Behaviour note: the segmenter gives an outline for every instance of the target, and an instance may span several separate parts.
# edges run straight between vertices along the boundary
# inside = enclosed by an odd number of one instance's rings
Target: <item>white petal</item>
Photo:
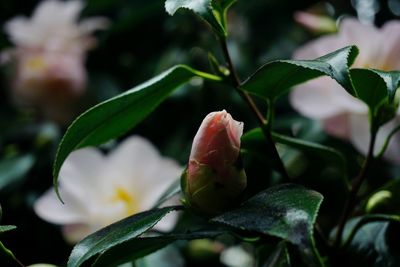
[[[349,116],[350,130],[350,140],[355,147],[364,155],[366,155],[368,151],[368,148],[370,140],[370,132],[369,119],[367,114],[363,115],[357,114],[352,114]]]
[[[77,192],[76,195],[87,197],[101,188],[98,185],[102,183],[101,179],[105,179],[102,175],[106,160],[103,154],[98,149],[92,148],[85,148],[72,152],[65,161],[60,170],[59,178],[60,186],[71,192]]]
[[[62,204],[55,194],[54,189],[50,189],[42,196],[36,201],[34,205],[34,209],[37,215],[43,219],[49,222],[57,224],[65,224],[85,222],[87,216],[87,212],[82,202],[78,199],[77,199],[67,191],[60,188],[60,192],[66,204]]]
[[[380,35],[378,29],[372,26],[364,24],[354,18],[346,18],[341,22],[338,39],[339,37],[343,46],[348,45],[357,45],[359,49],[359,54],[353,67],[374,67],[380,63],[375,62],[379,59],[381,44]]]
[[[179,212],[173,211],[169,213],[157,223],[154,227],[154,229],[164,232],[169,232],[173,230],[177,222],[179,217],[181,214],[181,212]]]
[[[349,118],[349,114],[347,113],[342,113],[342,114],[332,117],[325,119],[322,121],[324,130],[329,134],[336,137],[341,138],[345,140],[349,140],[350,136]]]
[[[119,145],[120,146],[109,155],[109,169],[112,173],[107,175],[113,175],[113,183],[118,182],[123,186],[132,187],[133,192],[139,195],[141,200],[149,201],[148,198],[157,198],[158,194],[167,188],[170,183],[180,175],[182,168],[173,160],[162,157],[156,149],[150,142],[143,138],[138,136],[134,136],[127,139]]]
[[[354,114],[350,116],[351,137],[351,141],[360,152],[365,155],[367,154],[370,140],[369,120],[367,115],[354,115]],[[378,133],[375,144],[374,151],[375,155],[379,153],[388,135],[394,127],[400,124],[400,119],[397,118],[387,123],[381,127]],[[398,132],[391,140],[387,149],[384,155],[384,158],[395,164],[400,164],[400,135]]]
[[[307,43],[299,48],[294,52],[293,58],[298,59],[314,59],[321,56],[343,47],[345,45],[342,45],[341,40],[335,35],[329,35],[323,37],[317,38],[317,39]]]
[[[382,47],[380,49],[383,53],[382,59],[383,69],[387,70],[391,70],[400,69],[400,61],[398,55],[400,55],[400,21],[390,21],[385,24],[382,29],[381,38],[382,38],[381,43]]]
[[[346,110],[340,101],[337,101],[339,95],[343,94],[344,89],[343,89],[332,80],[326,77],[322,77],[295,87],[290,95],[290,102],[293,107],[302,114],[313,119],[324,119],[336,116],[346,112]]]
[[[93,231],[88,225],[82,224],[72,224],[70,225],[65,225],[62,229],[63,234],[65,238],[68,243],[74,244],[78,242],[84,238],[94,232]]]
[[[12,19],[5,24],[5,30],[9,36],[11,40],[15,45],[29,47],[36,46],[42,43],[42,40],[40,40],[40,36],[36,35],[32,30],[30,22],[26,17],[19,16]]]
[[[107,19],[102,17],[92,17],[94,18],[90,18],[82,20],[79,24],[80,33],[84,35],[89,34],[97,30],[106,29],[109,27],[110,23],[111,22]]]
[[[400,134],[398,131],[398,133],[394,135],[391,139],[389,144],[385,152],[384,157],[386,159],[391,162],[396,164],[400,164]],[[379,130],[376,143],[377,143],[375,151],[378,153],[387,137],[394,128],[400,124],[400,118],[394,118],[396,119],[392,120],[381,127],[381,129]]]

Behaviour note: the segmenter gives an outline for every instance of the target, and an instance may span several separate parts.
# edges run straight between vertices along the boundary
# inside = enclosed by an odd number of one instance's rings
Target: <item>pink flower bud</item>
[[[243,130],[243,123],[234,120],[229,113],[224,110],[219,112],[213,112],[207,115],[203,121],[195,137],[193,142],[187,170],[182,177],[182,185],[186,198],[186,202],[193,208],[203,213],[212,214],[216,214],[221,212],[234,202],[246,187],[246,176],[243,169],[238,168],[238,163],[240,151],[240,140]]]

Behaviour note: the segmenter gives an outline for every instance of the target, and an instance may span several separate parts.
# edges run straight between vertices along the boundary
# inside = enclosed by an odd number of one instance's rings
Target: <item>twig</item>
[[[354,181],[348,197],[345,204],[343,212],[339,221],[338,228],[335,240],[333,246],[337,249],[341,244],[342,235],[344,228],[345,224],[350,215],[353,210],[355,205],[358,192],[362,184],[365,179],[367,171],[370,165],[370,163],[373,158],[373,152],[376,140],[377,130],[372,130],[371,135],[369,147],[367,156],[359,173]],[[370,128],[373,129],[373,127]]]
[[[226,39],[224,38],[220,38],[220,43],[222,51],[223,51],[224,57],[227,62],[230,73],[230,77],[233,85],[238,93],[244,100],[255,115],[266,139],[267,139],[267,144],[271,152],[273,157],[278,165],[278,170],[281,174],[285,182],[289,182],[290,180],[285,167],[280,157],[274,142],[273,141],[270,129],[271,123],[271,118],[266,120],[249,94],[240,88],[241,82],[233,63],[228,49]],[[271,112],[271,103],[268,103],[269,115]]]

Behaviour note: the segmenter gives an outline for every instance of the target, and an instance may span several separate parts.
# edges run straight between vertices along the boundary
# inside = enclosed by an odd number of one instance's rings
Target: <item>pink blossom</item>
[[[364,103],[350,95],[338,84],[330,78],[322,77],[298,86],[293,91],[290,96],[291,105],[303,115],[321,121],[327,133],[350,141],[362,153],[366,154],[368,147],[370,135],[369,127],[368,108]],[[313,59],[348,45],[355,45],[359,47],[360,53],[352,67],[358,68],[372,68],[386,71],[400,69],[400,21],[389,21],[381,29],[370,25],[365,25],[353,18],[344,18],[340,24],[338,33],[324,36],[308,43],[296,50],[293,56],[297,59]],[[392,140],[384,156],[392,162],[400,163],[400,135],[396,135]],[[375,152],[378,152],[390,131],[399,123],[399,116],[385,124],[378,133]]]
[[[331,33],[336,31],[337,29],[336,25],[335,20],[330,17],[326,15],[322,15],[314,14],[310,12],[301,11],[297,11],[296,13],[295,11],[294,17],[295,21],[306,28],[312,32],[317,33]]]
[[[78,23],[78,17],[84,6],[81,1],[74,0],[70,1],[47,0],[40,3],[30,18],[18,16],[5,23],[5,30],[15,47],[3,52],[3,59],[8,58],[13,67],[13,75],[11,84],[16,101],[25,105],[38,107],[47,115],[53,119],[62,120],[63,114],[76,99],[84,93],[86,85],[87,75],[84,64],[87,50],[91,49],[95,44],[95,40],[90,34],[95,30],[105,28],[108,23],[106,19],[97,17],[82,20]]]

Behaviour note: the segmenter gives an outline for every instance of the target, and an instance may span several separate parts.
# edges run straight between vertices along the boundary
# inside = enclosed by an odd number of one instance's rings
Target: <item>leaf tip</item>
[[[179,7],[178,7],[173,3],[174,2],[170,0],[166,0],[164,4],[164,7],[167,13],[171,16],[173,16]]]

